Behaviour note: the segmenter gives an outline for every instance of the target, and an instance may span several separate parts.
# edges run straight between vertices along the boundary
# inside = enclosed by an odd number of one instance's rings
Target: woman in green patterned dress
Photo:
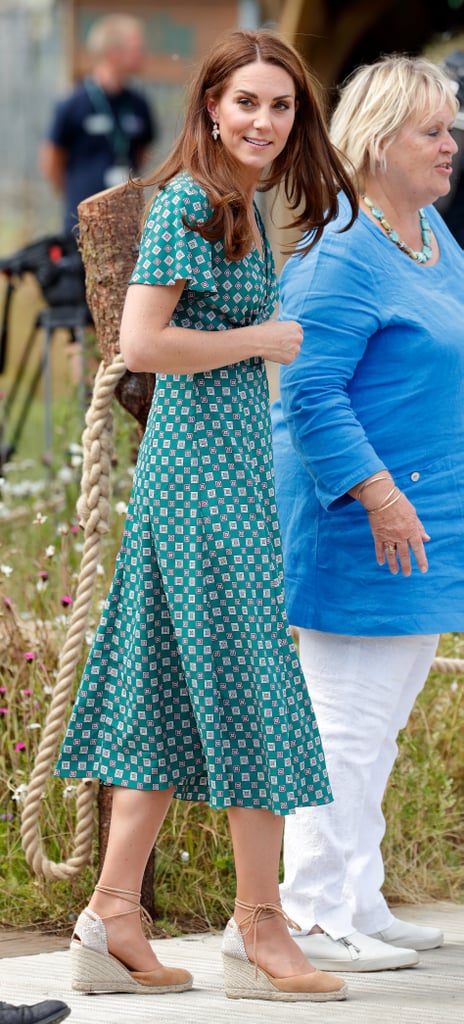
[[[329,142],[314,85],[297,53],[274,33],[238,31],[215,47],[194,81],[183,131],[168,160],[145,184],[158,186],[148,214],[122,317],[121,348],[129,370],[156,372],[158,382],[140,451],[124,536],[107,603],[91,650],[56,772],[66,777],[97,778],[114,787],[111,828],[103,871],[88,908],[79,917],[72,943],[74,987],[84,991],[181,992],[193,984],[188,971],[162,967],[142,931],[138,900],[145,865],[173,796],[228,810],[237,876],[237,901],[223,941],[226,994],[233,997],[318,1001],[345,998],[343,981],[313,968],[293,941],[279,903],[278,874],[284,816],[298,807],[328,803],[331,797],[320,737],[285,617],[279,528],[276,515],[265,360],[288,364],[298,353],[303,333],[298,323],[270,319],[278,298],[273,260],[253,195],[281,183],[300,230],[312,230],[314,242],[338,210],[337,195],[342,188],[356,210],[354,191]]]

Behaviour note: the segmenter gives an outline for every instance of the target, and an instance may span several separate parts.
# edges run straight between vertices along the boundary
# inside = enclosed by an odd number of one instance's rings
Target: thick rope
[[[436,657],[433,662],[430,671],[433,672],[451,674],[460,674],[464,673],[464,659],[450,658],[446,658]]]
[[[86,426],[82,438],[84,452],[81,494],[78,503],[78,514],[85,531],[85,539],[74,606],[59,664],[59,670],[34,767],[29,784],[22,814],[22,842],[27,861],[36,873],[52,879],[66,879],[78,874],[90,860],[94,819],[95,784],[93,780],[85,780],[78,786],[76,809],[76,832],[72,854],[67,861],[56,862],[49,859],[43,847],[39,825],[41,802],[45,794],[48,779],[67,720],[77,665],[81,656],[99,559],[102,535],[109,530],[110,475],[112,448],[112,416],[111,407],[114,391],[126,368],[119,353],[108,366],[101,364],[96,376],[92,401],[86,415]]]

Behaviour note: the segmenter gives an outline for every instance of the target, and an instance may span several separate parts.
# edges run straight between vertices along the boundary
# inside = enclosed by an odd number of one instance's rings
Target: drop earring
[[[211,133],[214,141],[217,141],[220,137],[220,132],[219,125],[217,121],[214,121]]]

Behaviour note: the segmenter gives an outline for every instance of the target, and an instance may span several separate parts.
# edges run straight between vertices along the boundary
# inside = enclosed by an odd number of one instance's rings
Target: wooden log
[[[128,283],[137,255],[145,199],[143,189],[125,185],[119,185],[88,198],[79,204],[80,248],[85,269],[87,300],[95,328],[99,351],[105,363],[109,363],[119,350],[120,321]],[[143,431],[151,404],[155,377],[149,374],[134,374],[126,371],[114,393],[121,405],[136,418]],[[112,787],[100,785],[98,799],[99,823],[99,869],[101,870],[107,846],[112,804]],[[142,906],[154,917],[154,851],[152,851],[147,864],[142,884]]]
[[[79,244],[85,268],[87,300],[95,327],[99,350],[105,364],[110,362],[119,349],[119,333],[121,316],[128,282],[136,260],[145,200],[144,189],[122,184],[96,194],[81,202],[78,207],[80,239]],[[154,388],[154,374],[134,374],[127,371],[119,383],[115,393],[120,404],[132,414],[143,427],[146,423]]]

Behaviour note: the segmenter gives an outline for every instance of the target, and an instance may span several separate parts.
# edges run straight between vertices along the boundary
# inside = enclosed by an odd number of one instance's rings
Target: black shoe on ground
[[[71,1012],[70,1008],[63,1002],[55,1000],[46,1000],[30,1006],[26,1005],[17,1006],[4,1002],[0,1002],[0,1024],[57,1024],[65,1019]]]

